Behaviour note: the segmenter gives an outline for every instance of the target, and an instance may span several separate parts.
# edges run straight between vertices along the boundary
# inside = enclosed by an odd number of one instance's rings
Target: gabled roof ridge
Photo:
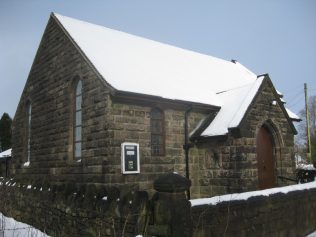
[[[236,86],[254,81],[256,76],[240,64],[228,61],[208,55],[148,39],[79,20],[53,13],[54,17],[86,57],[88,60],[105,81],[117,91],[127,91],[147,95],[159,96],[163,98],[177,100],[220,106],[222,105],[215,94],[215,91],[225,90],[228,86]]]
[[[230,92],[234,90],[243,89],[241,88],[247,87],[254,84],[256,81],[252,82],[251,82],[240,86],[228,89],[224,91],[218,92],[216,93],[217,95],[226,93]]]
[[[219,95],[223,101],[223,105],[212,122],[209,125],[201,134],[202,137],[207,137],[220,136],[228,134],[229,130],[227,129],[238,127],[240,123],[244,117],[249,107],[256,96],[261,85],[265,77],[259,77],[253,82],[235,89],[226,92]],[[239,93],[236,92],[239,90]]]
[[[239,126],[240,123],[244,116],[245,116],[248,109],[252,102],[256,96],[259,90],[259,89],[263,82],[265,77],[264,76],[258,77],[256,81],[248,86],[250,86],[250,88],[248,92],[241,102],[238,108],[235,112],[236,113],[232,116],[232,120],[229,122],[228,127],[229,128],[233,128]],[[242,116],[236,116],[239,112],[240,114],[240,110],[244,111]]]
[[[160,42],[146,37],[135,35],[131,33],[124,32],[124,31],[111,28],[107,27],[101,25],[88,22],[78,19],[66,16],[63,15],[58,13],[52,12],[53,15],[62,23],[60,20],[62,18],[66,18],[80,22],[83,24],[90,25],[95,27],[99,27],[100,29],[107,30],[120,33],[130,37],[142,40],[145,40],[153,43],[162,45],[167,47],[174,48],[180,50],[182,50],[186,52],[198,55],[212,59],[221,61],[227,63],[233,63],[227,60],[217,57],[203,53],[188,49],[187,49],[164,42]],[[252,73],[251,71],[238,62],[234,64],[240,64],[247,71]]]

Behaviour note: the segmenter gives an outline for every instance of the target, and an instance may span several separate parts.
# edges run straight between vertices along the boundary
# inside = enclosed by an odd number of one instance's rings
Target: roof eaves
[[[114,99],[115,100],[132,101],[137,103],[146,104],[150,103],[153,104],[157,103],[158,101],[162,103],[163,104],[183,106],[183,108],[187,108],[189,106],[193,108],[194,110],[211,112],[212,111],[219,111],[220,107],[220,106],[213,105],[200,103],[196,102],[173,99],[166,98],[159,96],[152,95],[126,91],[116,90],[115,91],[112,95]]]

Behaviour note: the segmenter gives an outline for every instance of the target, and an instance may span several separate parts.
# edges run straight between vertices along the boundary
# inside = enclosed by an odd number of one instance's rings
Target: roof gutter
[[[197,102],[188,101],[176,99],[171,99],[153,95],[139,93],[126,91],[116,90],[114,90],[112,94],[113,101],[128,103],[137,103],[143,105],[153,104],[155,107],[157,104],[157,102],[168,107],[175,107],[179,108],[184,109],[188,108],[188,105],[193,109],[196,111],[203,111],[208,112],[215,111],[219,111],[220,107],[215,105],[206,104]]]

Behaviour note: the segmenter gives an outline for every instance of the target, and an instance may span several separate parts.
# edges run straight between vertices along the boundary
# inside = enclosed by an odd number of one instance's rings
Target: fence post
[[[175,173],[169,173],[160,177],[154,181],[154,188],[157,192],[153,201],[153,219],[154,225],[150,229],[152,233],[160,236],[183,237],[187,237],[192,236],[191,206],[190,202],[188,200],[186,195],[186,191],[190,188],[191,184],[190,180]]]

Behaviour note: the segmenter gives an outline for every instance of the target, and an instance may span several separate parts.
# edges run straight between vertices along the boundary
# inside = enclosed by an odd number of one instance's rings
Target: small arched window
[[[81,158],[82,154],[82,82],[83,81],[79,80],[76,85],[75,90],[75,107],[74,135],[74,155],[76,159],[77,159]]]
[[[156,108],[153,108],[150,114],[151,122],[151,154],[154,156],[160,156],[164,155],[165,151],[164,146],[164,117],[163,113],[160,109]]]
[[[32,111],[32,107],[31,103],[28,103],[26,109],[27,124],[26,125],[26,132],[27,150],[27,162],[30,162],[31,158],[31,127]]]

